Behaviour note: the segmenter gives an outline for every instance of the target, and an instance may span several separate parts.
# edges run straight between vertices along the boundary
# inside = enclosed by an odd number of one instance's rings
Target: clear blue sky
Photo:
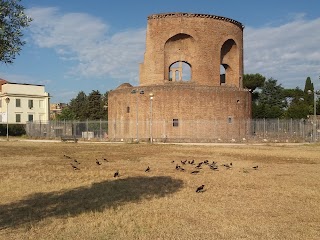
[[[260,73],[268,79],[272,77],[286,88],[304,87],[305,79],[310,76],[316,88],[320,90],[320,0],[270,0],[266,1],[252,0],[231,0],[227,1],[217,0],[185,0],[181,1],[163,0],[115,0],[68,0],[64,1],[52,0],[22,0],[21,4],[27,8],[27,12],[34,20],[25,32],[25,39],[27,43],[13,65],[0,64],[0,77],[9,81],[45,85],[46,89],[52,96],[52,102],[63,102],[67,103],[81,91],[88,94],[93,90],[98,90],[102,93],[114,89],[124,82],[129,82],[133,85],[138,85],[139,63],[143,61],[143,56],[145,48],[145,33],[148,15],[157,13],[174,12],[204,13],[223,16],[239,21],[245,26],[244,33],[244,73]]]

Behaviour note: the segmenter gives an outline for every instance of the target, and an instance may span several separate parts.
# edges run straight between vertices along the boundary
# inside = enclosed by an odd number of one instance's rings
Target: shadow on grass
[[[106,181],[95,183],[88,187],[81,187],[70,190],[45,193],[37,193],[19,201],[4,205],[0,205],[0,229],[18,227],[24,224],[33,224],[48,217],[64,217],[75,216],[82,213],[93,211],[102,211],[107,208],[112,208],[126,203],[135,202],[145,199],[158,198],[178,191],[183,186],[183,181],[164,176],[158,177],[131,177],[123,179],[118,179],[114,181]]]

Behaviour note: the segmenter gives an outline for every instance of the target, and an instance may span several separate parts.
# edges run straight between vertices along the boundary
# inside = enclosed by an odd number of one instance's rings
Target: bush
[[[9,136],[21,136],[26,134],[25,125],[19,124],[9,124]],[[1,124],[0,127],[0,136],[6,136],[7,132],[7,125],[5,124]]]

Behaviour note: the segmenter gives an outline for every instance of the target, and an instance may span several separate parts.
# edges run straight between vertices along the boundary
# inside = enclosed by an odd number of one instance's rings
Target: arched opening
[[[182,61],[178,61],[170,65],[169,70],[169,81],[176,82],[186,81],[190,81],[191,79],[191,66],[189,63]]]
[[[237,69],[239,66],[239,55],[237,46],[234,40],[232,39],[228,39],[230,40],[225,41],[221,48],[220,63],[220,85],[238,85],[239,83],[238,78],[238,74],[232,69]]]
[[[196,50],[195,41],[193,37],[187,34],[179,33],[169,38],[166,42],[164,48],[164,60],[165,66],[164,70],[165,76],[165,80],[174,81],[176,82],[181,81],[192,81],[192,65],[191,63]]]

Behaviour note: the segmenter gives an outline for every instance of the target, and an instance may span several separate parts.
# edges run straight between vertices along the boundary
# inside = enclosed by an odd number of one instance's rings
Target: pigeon
[[[190,160],[192,161],[189,161],[189,164],[193,165],[194,164],[194,160]]]
[[[180,168],[181,167],[177,164],[176,166],[176,170],[179,170]]]
[[[71,159],[71,157],[67,155],[64,154],[64,157],[70,159]]]
[[[196,170],[194,171],[192,171],[191,174],[196,174],[200,172],[201,171]]]
[[[231,168],[229,164],[224,164],[222,165],[228,169],[230,169]]]
[[[145,171],[145,172],[149,172],[150,171],[150,167],[148,166],[146,170]]]
[[[183,161],[181,160],[182,165],[183,164],[186,164],[187,160]]]
[[[204,163],[200,162],[195,168],[196,168],[200,169],[202,164]]]
[[[114,177],[119,177],[119,171],[118,170],[114,173]]]
[[[205,185],[200,185],[202,186],[199,186],[196,190],[197,193],[202,192],[203,192],[204,186]]]
[[[217,171],[218,171],[218,166],[211,166],[210,169]]]
[[[258,165],[256,166],[254,166],[253,169],[257,170],[258,169]]]
[[[108,162],[108,161],[105,157],[103,160],[107,162]]]
[[[97,165],[101,165],[101,163],[97,160],[99,159],[96,159],[96,163]]]
[[[80,162],[79,162],[75,159],[74,158],[74,162],[78,164],[80,164]]]
[[[70,164],[73,168],[75,170],[81,170],[79,168],[71,163]]]

